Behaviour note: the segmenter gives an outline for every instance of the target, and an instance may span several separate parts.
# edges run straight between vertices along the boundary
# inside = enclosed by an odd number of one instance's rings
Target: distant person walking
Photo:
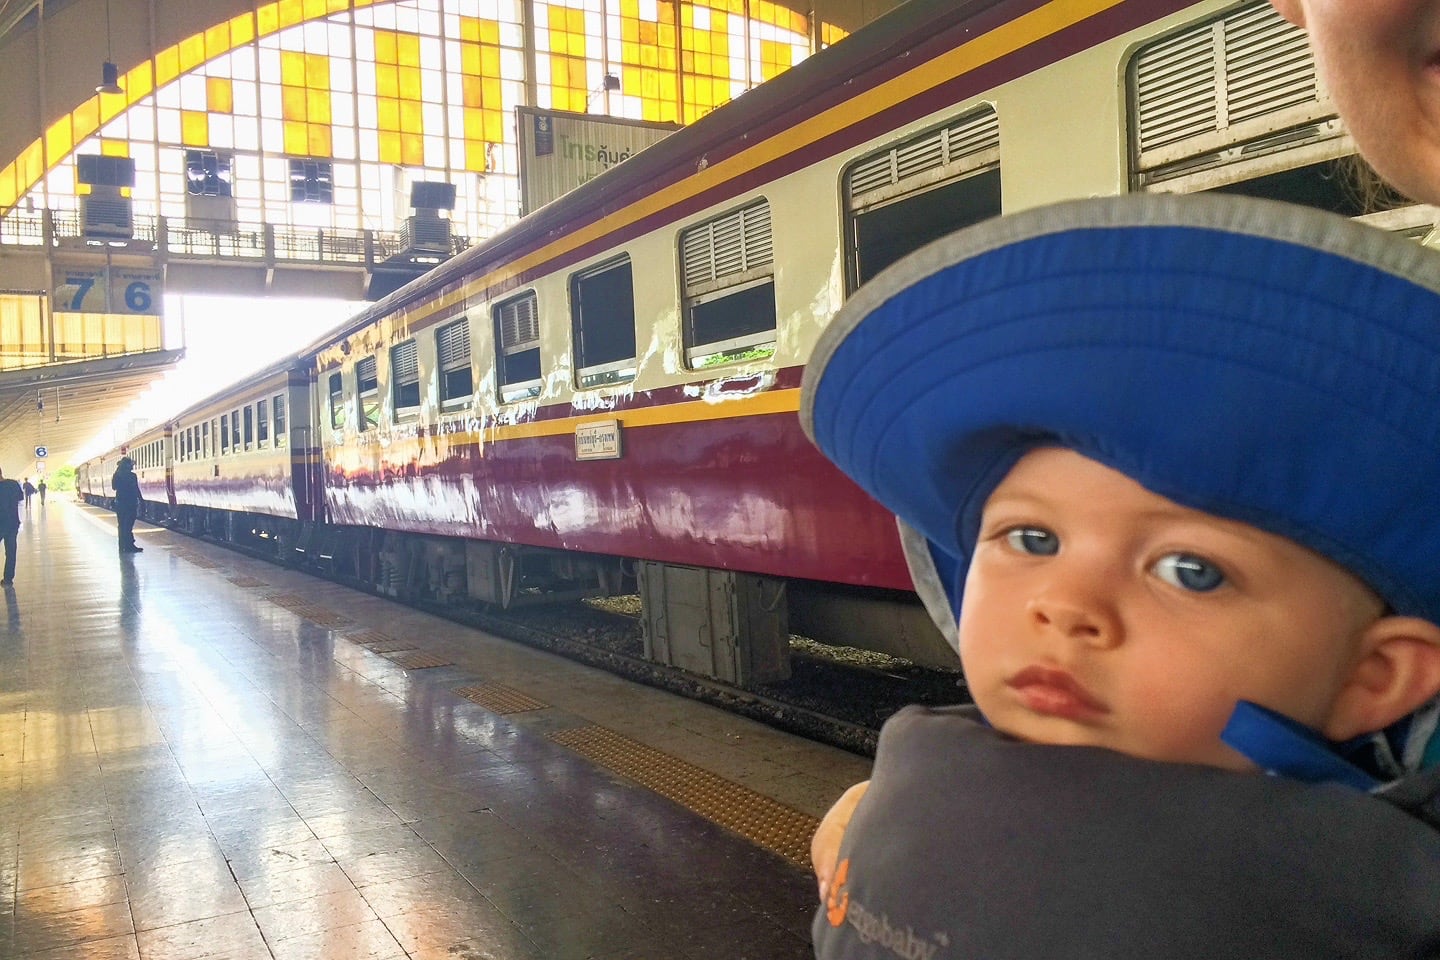
[[[118,548],[120,553],[139,553],[143,549],[136,545],[133,534],[133,529],[142,500],[137,477],[133,470],[133,459],[122,456],[111,479],[111,485],[115,492],[115,508],[118,530]]]
[[[33,485],[28,478],[24,479],[22,490],[23,490],[24,504],[27,512],[30,508],[32,496],[37,492],[37,488]]]
[[[38,483],[37,488],[41,506],[44,506],[46,499],[47,485],[45,480],[41,478]]]
[[[0,586],[8,587],[12,585],[16,567],[18,533],[20,525],[20,504],[24,497],[23,489],[20,484],[12,479],[6,479],[0,470],[0,540],[3,540],[5,551],[3,575],[0,579]]]

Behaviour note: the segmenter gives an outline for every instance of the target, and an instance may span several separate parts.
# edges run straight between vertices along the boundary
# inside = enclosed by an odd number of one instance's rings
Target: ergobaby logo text
[[[949,945],[949,938],[943,931],[928,937],[917,935],[912,927],[893,925],[886,914],[873,912],[851,898],[847,883],[850,863],[848,858],[839,863],[826,899],[826,917],[830,925],[837,928],[847,923],[865,945],[874,943],[903,960],[937,960],[942,949]]]

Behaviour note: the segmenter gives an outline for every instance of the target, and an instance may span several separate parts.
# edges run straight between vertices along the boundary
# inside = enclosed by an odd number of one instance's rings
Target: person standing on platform
[[[45,506],[47,487],[46,482],[42,477],[38,483],[37,488],[40,500],[41,507]]]
[[[0,579],[0,586],[12,586],[16,566],[18,532],[20,525],[19,505],[24,498],[23,488],[15,480],[4,478],[3,471],[0,471],[0,540],[3,540],[5,551],[3,575]]]
[[[22,488],[24,503],[27,512],[30,508],[30,502],[32,497],[38,489],[25,477]]]
[[[111,485],[115,492],[115,507],[118,531],[118,548],[120,553],[138,553],[144,550],[135,544],[133,529],[142,499],[137,478],[133,471],[133,459],[122,456],[112,477]]]

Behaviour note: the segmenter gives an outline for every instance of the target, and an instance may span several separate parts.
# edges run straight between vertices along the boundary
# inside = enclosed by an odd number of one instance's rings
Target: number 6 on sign
[[[127,308],[133,311],[140,312],[148,311],[152,305],[152,295],[149,283],[142,281],[136,281],[129,284],[125,289],[124,297]]]

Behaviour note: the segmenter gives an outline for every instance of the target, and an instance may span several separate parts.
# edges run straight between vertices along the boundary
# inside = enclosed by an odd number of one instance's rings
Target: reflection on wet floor
[[[0,596],[5,615],[0,637],[0,958],[441,958],[757,958],[806,958],[814,889],[807,871],[546,738],[560,729],[600,726],[708,768],[812,817],[869,768],[867,761],[335,586],[151,528],[142,531],[145,554],[116,557],[109,515],[54,499],[22,528],[17,585]],[[541,705],[521,713],[499,714],[454,692],[484,684],[517,690]],[[431,659],[396,662],[345,635],[406,639]],[[353,622],[327,628],[268,598],[296,594]]]

